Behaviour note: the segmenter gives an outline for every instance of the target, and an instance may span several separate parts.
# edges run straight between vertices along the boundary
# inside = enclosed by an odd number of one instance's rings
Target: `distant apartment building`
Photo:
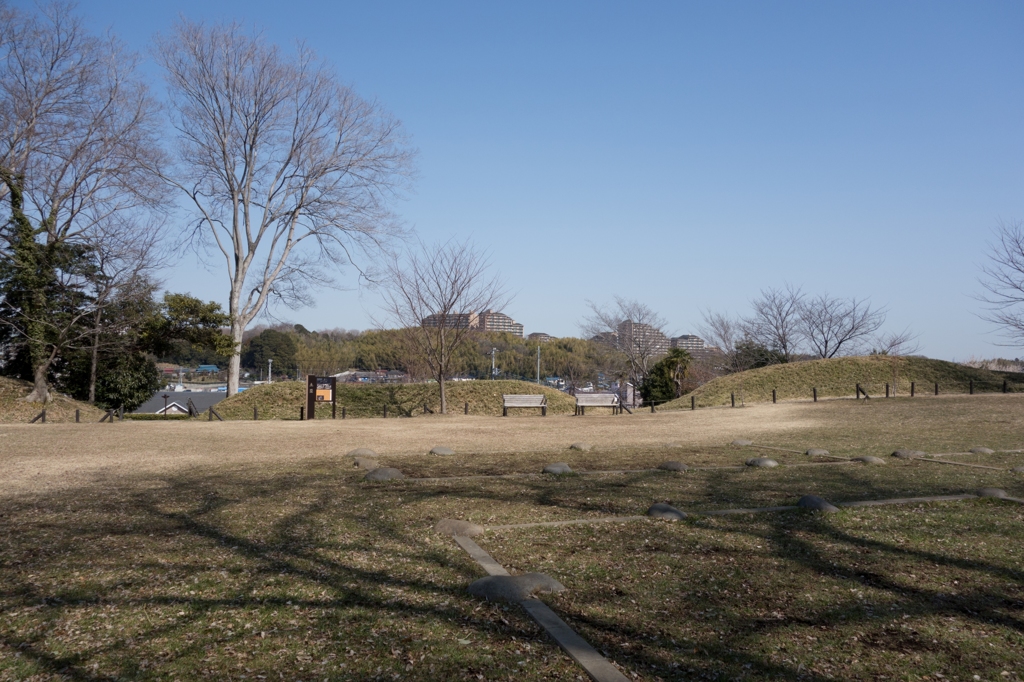
[[[701,338],[695,335],[681,335],[670,340],[671,348],[679,348],[688,351],[703,351],[706,347],[705,341]]]
[[[632,349],[639,347],[646,350],[648,356],[666,355],[670,347],[669,339],[661,331],[643,323],[635,323],[629,320],[625,320],[619,324],[616,331],[617,335],[618,347],[623,350]]]
[[[540,332],[535,332],[530,334],[527,338],[532,341],[536,341],[540,343],[547,343],[555,338],[548,334]]]
[[[524,326],[503,313],[488,310],[481,312],[478,316],[480,329],[485,331],[510,333],[521,338],[524,336]]]
[[[435,327],[444,326],[448,328],[463,328],[478,329],[482,331],[501,332],[511,333],[521,338],[524,336],[524,326],[503,313],[488,310],[478,313],[451,313],[446,316],[432,314],[421,321],[422,327]]]

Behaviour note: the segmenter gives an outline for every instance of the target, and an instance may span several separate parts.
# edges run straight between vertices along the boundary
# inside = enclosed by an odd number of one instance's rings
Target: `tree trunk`
[[[97,376],[98,358],[98,354],[100,318],[101,312],[97,311],[91,356],[90,378],[88,400],[89,404],[95,404],[95,392]]]
[[[49,401],[49,393],[47,381],[47,376],[48,370],[56,356],[56,348],[51,353],[48,358],[35,367],[34,372],[34,386],[32,392],[22,400],[28,402],[32,402],[45,403]]]
[[[232,317],[231,326],[232,339],[234,343],[234,352],[229,359],[227,389],[227,395],[230,396],[237,394],[239,385],[240,369],[240,352],[244,327],[241,322],[237,317]]]
[[[443,373],[439,375],[440,399],[440,414],[446,414],[446,393],[444,377]]]

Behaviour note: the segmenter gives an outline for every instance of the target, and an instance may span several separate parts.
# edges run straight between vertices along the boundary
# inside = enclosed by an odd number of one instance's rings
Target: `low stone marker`
[[[828,450],[819,448],[811,448],[804,453],[809,456],[830,456],[830,452]]]
[[[904,449],[899,449],[894,451],[891,456],[901,459],[911,459],[919,457],[926,456],[927,453],[918,450]]]
[[[544,467],[542,471],[543,473],[552,474],[567,474],[572,473],[572,470],[567,463],[552,463]]]
[[[872,465],[883,465],[886,463],[884,459],[878,457],[872,456],[859,456],[861,457],[856,457],[851,461],[861,462],[865,464]]]
[[[802,508],[814,511],[820,511],[828,513],[838,512],[839,509],[819,496],[811,495],[805,495],[798,500],[798,506]]]
[[[736,439],[731,442],[732,445],[739,446],[749,446],[753,445],[753,441],[745,439]]]
[[[591,444],[582,442],[577,442],[570,445],[569,449],[573,450],[582,451],[586,452],[591,450],[593,446]]]
[[[682,520],[686,518],[686,514],[680,510],[666,503],[654,503],[647,511],[647,516],[672,521]]]
[[[368,472],[364,478],[364,480],[373,481],[382,481],[404,479],[405,475],[398,469],[387,467],[381,467]]]
[[[1004,498],[1008,496],[1005,491],[1001,489],[989,487],[985,487],[978,490],[976,494],[980,497],[985,498]]]
[[[970,453],[977,454],[994,454],[994,450],[986,447],[982,447],[974,447],[969,450]]]
[[[748,459],[745,463],[747,466],[765,468],[771,468],[779,466],[778,462],[769,458],[759,457],[761,458],[756,458]]]
[[[362,457],[375,458],[378,456],[376,452],[371,449],[367,448],[360,447],[352,450],[348,453],[348,456],[353,457]]]
[[[665,444],[665,448],[670,449],[680,449],[684,446],[681,443],[677,442],[670,442]]]
[[[453,449],[443,446],[436,446],[430,450],[429,454],[447,456],[454,455],[455,453]]]
[[[671,471],[687,471],[689,467],[685,464],[681,462],[675,461],[668,461],[658,465],[657,469]]]
[[[369,457],[358,456],[353,459],[354,466],[360,468],[371,471],[380,467],[376,459],[373,459]]]
[[[484,533],[484,528],[477,524],[463,520],[449,519],[442,519],[434,527],[435,532],[441,535],[454,536],[475,537]]]
[[[468,590],[471,595],[483,598],[489,601],[501,601],[517,603],[530,598],[540,593],[564,592],[566,588],[558,581],[542,573],[527,573],[522,575],[512,576],[492,575],[477,580],[469,585]]]

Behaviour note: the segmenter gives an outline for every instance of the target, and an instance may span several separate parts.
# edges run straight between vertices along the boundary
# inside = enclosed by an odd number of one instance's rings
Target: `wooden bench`
[[[547,409],[546,400],[546,396],[542,394],[527,394],[521,395],[505,394],[503,397],[503,416],[508,417],[508,408],[540,408],[542,416],[546,416]]]
[[[619,414],[621,409],[619,398],[618,394],[606,393],[601,393],[597,394],[576,394],[576,415],[579,416],[585,415],[585,407],[611,407],[613,414]]]

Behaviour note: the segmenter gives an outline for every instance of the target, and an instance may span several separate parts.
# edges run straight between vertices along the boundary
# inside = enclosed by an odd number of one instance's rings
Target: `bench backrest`
[[[527,394],[523,395],[503,395],[503,401],[504,407],[541,407],[546,405],[546,396],[542,394]]]
[[[579,406],[617,406],[619,403],[619,396],[616,394],[576,394],[576,404]]]

